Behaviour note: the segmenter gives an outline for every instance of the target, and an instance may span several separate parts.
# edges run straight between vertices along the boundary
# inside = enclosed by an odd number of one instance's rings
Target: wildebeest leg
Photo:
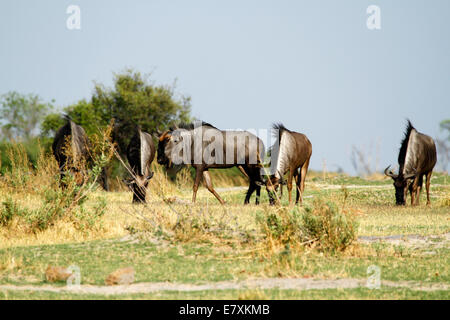
[[[296,204],[297,204],[301,195],[301,187],[300,189],[301,183],[301,171],[299,172],[297,172],[296,179]],[[302,204],[302,200],[301,198],[301,202]]]
[[[256,188],[256,184],[252,181],[254,180],[251,180],[249,186],[249,188],[246,195],[244,202],[244,204],[249,204],[249,203],[251,196],[255,190]]]
[[[303,199],[303,195],[305,186],[305,181],[308,168],[309,164],[309,158],[303,165],[301,168],[300,175],[301,179],[300,180],[300,196],[301,198],[300,203],[302,204]]]
[[[420,201],[420,195],[423,183],[423,177],[424,176],[420,175],[417,189],[416,190],[416,205],[419,205]]]
[[[260,197],[261,187],[262,186],[256,185],[256,197],[255,204],[258,205],[259,205],[260,201]]]
[[[250,180],[250,179],[247,173],[243,167],[242,166],[238,166],[238,168],[245,177]]]
[[[426,174],[426,185],[427,201],[427,205],[430,205],[430,199],[429,194],[430,186],[432,171],[431,171],[427,173]]]
[[[418,176],[416,176],[410,187],[411,199],[411,204],[413,207],[416,203],[416,199],[418,184],[418,180],[419,180]]]
[[[214,195],[219,201],[222,205],[225,203],[214,189],[212,183],[211,178],[209,174],[209,171],[205,170],[207,171],[203,171],[203,175],[205,183],[206,186],[209,191],[214,194]]]
[[[292,183],[294,171],[292,168],[289,171],[287,187],[288,188],[289,200],[289,205],[291,205],[292,201]]]
[[[248,204],[250,200],[251,196],[255,190],[257,190],[258,187],[255,182],[258,178],[257,174],[259,174],[259,172],[257,169],[256,172],[250,168],[246,167],[241,169],[244,170],[245,174],[249,179],[249,188],[246,195],[244,202],[244,204]]]
[[[193,193],[192,202],[195,203],[196,201],[196,196],[199,184],[200,184],[203,172],[203,169],[201,168],[196,168],[196,175],[193,187]]]
[[[413,207],[415,200],[415,190],[413,190],[413,184],[412,182],[409,188],[409,192],[411,197],[411,204]],[[405,203],[406,201],[406,196],[405,198]]]

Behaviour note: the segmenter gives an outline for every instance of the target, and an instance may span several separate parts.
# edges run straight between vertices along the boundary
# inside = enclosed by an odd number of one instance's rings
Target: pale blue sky
[[[395,162],[406,118],[410,118],[418,130],[435,137],[439,134],[439,121],[450,116],[450,1],[335,0],[323,1],[176,1],[166,0],[140,1],[60,0],[46,1],[2,0],[0,4],[0,94],[13,90],[25,93],[35,93],[47,100],[55,99],[58,106],[66,106],[91,95],[94,81],[110,85],[113,73],[130,66],[144,73],[152,72],[152,79],[159,84],[171,84],[177,78],[177,91],[192,97],[192,114],[221,128],[267,128],[275,121],[283,122],[287,128],[307,134],[313,145],[312,168],[321,169],[324,158],[331,170],[337,165],[352,173],[350,154],[352,145],[368,148],[379,143],[380,169]],[[369,31],[366,26],[366,8],[373,3],[381,8],[381,30]],[[71,3],[81,7],[81,30],[67,30],[66,25],[66,9]]]

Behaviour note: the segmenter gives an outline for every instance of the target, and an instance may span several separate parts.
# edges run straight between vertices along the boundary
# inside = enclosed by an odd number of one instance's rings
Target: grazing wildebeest
[[[54,141],[52,145],[52,151],[58,163],[61,177],[62,180],[68,170],[74,173],[77,184],[82,184],[86,173],[81,170],[86,164],[92,160],[88,150],[90,142],[83,128],[75,123],[68,115],[65,115],[66,124],[59,128],[55,135]],[[100,177],[102,186],[107,192],[109,189],[107,176],[104,169],[103,169]]]
[[[271,148],[271,164],[273,172],[264,183],[269,196],[270,205],[276,203],[275,195],[279,185],[284,183],[283,177],[285,173],[289,171],[287,185],[290,205],[292,201],[291,196],[293,176],[296,178],[297,191],[296,198],[296,203],[300,200],[301,204],[303,199],[304,185],[312,151],[312,145],[306,135],[288,130],[283,124],[274,124],[273,128],[277,134],[277,140]]]
[[[70,117],[65,116],[66,122],[56,133],[52,147],[53,153],[58,163],[61,177],[62,180],[68,170],[75,174],[76,181],[79,185],[81,183],[85,173],[80,170],[83,165],[82,162],[87,160],[89,156],[88,151],[88,147],[89,141],[84,129],[78,125],[74,123]]]
[[[196,171],[195,181],[194,181],[192,202],[195,202],[198,188],[203,176],[207,189],[218,199],[221,204],[225,203],[214,189],[212,183],[208,169],[228,168],[237,166],[249,178],[249,188],[246,195],[244,203],[248,204],[252,194],[256,189],[256,204],[259,204],[260,191],[261,187],[256,183],[263,180],[260,172],[262,165],[261,160],[264,153],[264,146],[261,140],[254,135],[246,131],[242,131],[220,130],[210,124],[203,122],[198,122],[194,124],[182,124],[163,133],[159,138],[157,162],[170,168],[174,165],[190,165],[194,167]]]
[[[411,205],[419,204],[419,199],[423,181],[423,176],[426,176],[427,205],[430,204],[429,191],[432,172],[437,160],[436,147],[432,138],[427,135],[418,132],[408,119],[408,122],[404,138],[401,143],[401,146],[398,158],[399,168],[399,173],[394,175],[389,165],[385,170],[385,174],[394,180],[396,203],[398,205],[405,205],[408,190],[410,191],[411,197]]]
[[[133,178],[127,183],[133,192],[133,203],[146,203],[146,191],[149,181],[153,176],[153,171],[152,173],[150,167],[155,155],[155,147],[151,135],[143,131],[138,127],[135,134],[131,139],[127,149],[127,158],[133,174]]]

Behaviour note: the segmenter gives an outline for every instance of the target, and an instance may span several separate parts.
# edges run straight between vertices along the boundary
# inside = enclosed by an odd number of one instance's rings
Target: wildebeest
[[[170,168],[174,165],[192,165],[196,170],[192,201],[196,202],[196,196],[199,185],[203,177],[207,188],[223,205],[224,202],[214,189],[212,183],[208,170],[214,168],[228,168],[237,166],[244,171],[249,180],[249,188],[246,195],[244,203],[248,204],[252,194],[256,189],[256,204],[259,204],[260,191],[261,187],[256,183],[262,181],[260,170],[262,166],[261,160],[264,153],[264,146],[261,140],[254,135],[246,131],[228,131],[220,130],[210,124],[203,122],[198,122],[194,124],[182,124],[163,133],[159,138],[157,159],[158,163]]]
[[[407,127],[404,138],[401,143],[401,147],[398,157],[399,173],[395,174],[391,171],[389,165],[385,170],[385,174],[394,180],[396,203],[398,205],[405,205],[408,190],[410,191],[411,197],[411,205],[419,204],[419,199],[423,181],[423,176],[426,175],[427,204],[430,204],[429,191],[432,172],[437,160],[436,147],[432,138],[427,135],[418,132],[408,119]]]
[[[76,124],[68,115],[64,116],[66,122],[62,127],[57,130],[52,146],[53,153],[58,163],[61,177],[62,180],[65,176],[65,173],[69,171],[74,173],[77,184],[81,184],[86,176],[83,168],[86,168],[86,164],[92,160],[89,153],[89,139],[85,131],[81,126]],[[101,175],[101,184],[105,190],[109,190],[107,176],[105,171],[103,168]]]
[[[273,172],[264,183],[269,196],[270,203],[274,204],[276,200],[275,195],[279,185],[284,183],[283,177],[285,173],[289,171],[287,185],[289,197],[289,203],[292,202],[291,196],[293,176],[296,178],[297,191],[296,198],[296,203],[300,200],[301,204],[303,199],[304,185],[312,151],[312,145],[308,138],[303,134],[289,130],[282,124],[274,124],[273,127],[278,136],[274,146],[271,147],[271,164]]]
[[[138,127],[135,134],[131,139],[127,149],[127,158],[133,174],[133,178],[127,183],[133,192],[133,203],[146,203],[146,189],[150,180],[153,176],[153,171],[152,173],[150,167],[155,155],[155,148],[152,137],[151,135],[143,131]]]
[[[88,147],[89,141],[84,129],[80,126],[73,122],[71,118],[65,115],[66,124],[59,128],[55,135],[54,141],[52,145],[52,151],[58,163],[62,180],[65,176],[65,172],[70,171],[75,174],[76,182],[80,184],[85,174],[80,170],[83,165],[82,162],[87,160],[89,156],[88,151]]]

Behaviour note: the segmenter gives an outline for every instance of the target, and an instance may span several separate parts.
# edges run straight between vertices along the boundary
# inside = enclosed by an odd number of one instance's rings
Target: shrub
[[[275,210],[269,208],[263,212],[259,212],[256,219],[259,226],[270,248],[277,246],[286,247],[286,245],[298,243],[300,238],[301,227],[300,214],[297,208],[290,211],[286,208],[278,208]]]
[[[336,204],[319,199],[315,200],[312,207],[307,207],[302,217],[302,233],[303,241],[317,244],[323,250],[332,252],[343,251],[356,239],[357,222],[355,220],[352,216],[340,212]]]
[[[24,193],[29,194],[33,192],[43,200],[37,209],[22,209],[18,204],[9,199],[2,203],[0,210],[0,226],[8,226],[15,216],[28,232],[37,232],[51,227],[59,220],[64,219],[73,223],[76,228],[85,230],[93,227],[105,211],[106,204],[104,200],[100,200],[97,206],[89,210],[84,205],[85,201],[95,188],[103,167],[107,165],[113,154],[113,146],[110,139],[111,129],[109,128],[92,139],[89,150],[92,160],[88,165],[85,161],[78,164],[76,171],[82,175],[67,172],[61,182],[59,171],[53,156],[40,150],[39,157],[34,166],[30,165],[22,144],[12,144],[8,152],[11,163],[11,170],[6,173],[1,182],[11,193],[19,194]]]
[[[2,207],[0,211],[0,226],[8,227],[15,216],[17,216],[17,217],[26,215],[27,212],[22,209],[10,198],[9,197],[6,201],[2,202]]]

